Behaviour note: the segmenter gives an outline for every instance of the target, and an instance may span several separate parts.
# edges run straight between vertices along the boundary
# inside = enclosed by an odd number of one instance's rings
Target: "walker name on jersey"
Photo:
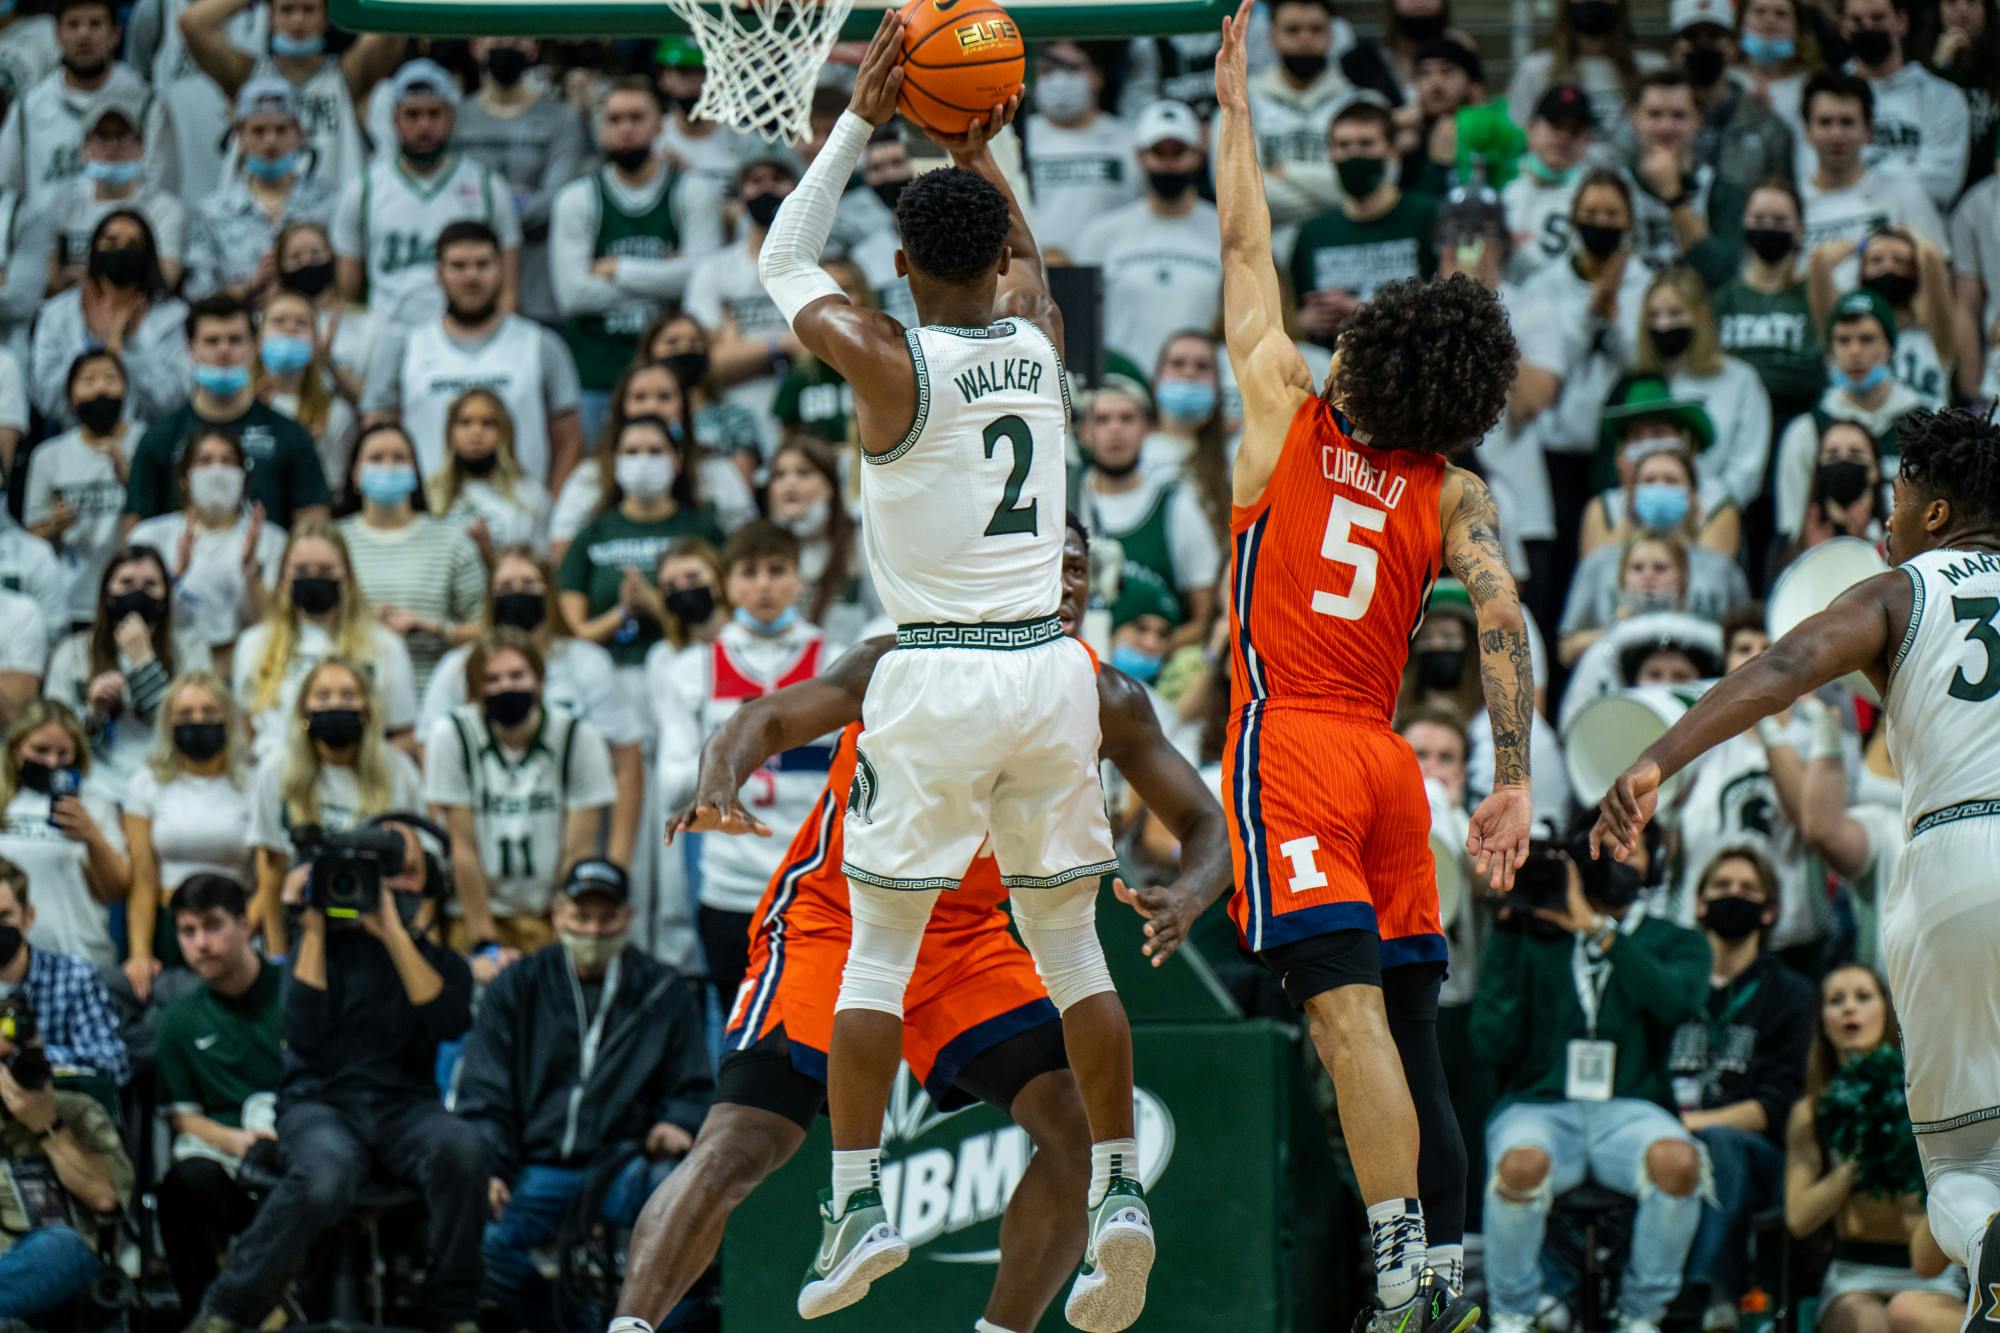
[[[1957,562],[1940,567],[1939,572],[1955,587],[1965,580],[1983,574],[2000,573],[2000,556],[1987,553],[1969,553]]]
[[[1395,511],[1407,487],[1407,478],[1393,477],[1384,470],[1374,468],[1361,455],[1350,449],[1336,446],[1324,446],[1322,450],[1322,473],[1331,482],[1358,490],[1376,500],[1385,509]]]
[[[973,368],[956,376],[954,380],[968,405],[989,394],[1007,390],[1038,392],[1044,367],[1034,359],[1022,358],[1003,361],[994,361]]]

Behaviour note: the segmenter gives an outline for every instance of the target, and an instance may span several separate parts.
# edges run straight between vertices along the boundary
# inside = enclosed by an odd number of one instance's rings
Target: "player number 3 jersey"
[[[899,624],[1023,622],[1053,615],[1058,605],[1065,520],[1064,476],[1070,403],[1061,361],[1048,335],[1026,319],[1008,318],[982,330],[923,326],[906,332],[918,384],[918,407],[907,437],[885,454],[865,454],[861,489],[863,532],[870,569],[885,609]]]
[[[1892,655],[1886,702],[1890,754],[1903,785],[1905,819],[1913,835],[1925,830],[1926,823],[1991,813],[2000,802],[2000,747],[1993,744],[2000,725],[2000,552],[1940,549],[1916,556],[1899,567],[1913,585],[1913,605],[1907,630]]]

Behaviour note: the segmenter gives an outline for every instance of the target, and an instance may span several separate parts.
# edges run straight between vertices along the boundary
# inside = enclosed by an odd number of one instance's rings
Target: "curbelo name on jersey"
[[[1376,500],[1385,509],[1395,511],[1407,487],[1407,479],[1373,467],[1360,454],[1349,448],[1329,445],[1322,448],[1322,467],[1324,476],[1332,482],[1358,490]]]

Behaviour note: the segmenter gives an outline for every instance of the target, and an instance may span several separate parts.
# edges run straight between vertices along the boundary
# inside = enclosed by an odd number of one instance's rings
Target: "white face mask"
[[[669,492],[675,480],[675,462],[669,455],[623,455],[616,460],[615,469],[616,480],[623,491],[641,500],[655,500]]]
[[[1050,70],[1037,76],[1033,85],[1033,98],[1036,108],[1049,117],[1058,121],[1074,119],[1083,115],[1091,108],[1093,97],[1088,75],[1073,70]]]
[[[232,464],[214,464],[191,468],[187,477],[189,496],[195,507],[204,512],[215,514],[234,511],[241,503],[246,478],[244,470]]]

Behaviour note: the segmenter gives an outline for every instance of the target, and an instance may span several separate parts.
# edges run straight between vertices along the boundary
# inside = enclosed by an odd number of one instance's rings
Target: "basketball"
[[[959,134],[1023,88],[1025,75],[1025,47],[1018,24],[996,4],[965,4],[963,0],[910,0],[900,11],[905,24],[903,35],[904,77],[898,107],[907,118],[947,134]]]

